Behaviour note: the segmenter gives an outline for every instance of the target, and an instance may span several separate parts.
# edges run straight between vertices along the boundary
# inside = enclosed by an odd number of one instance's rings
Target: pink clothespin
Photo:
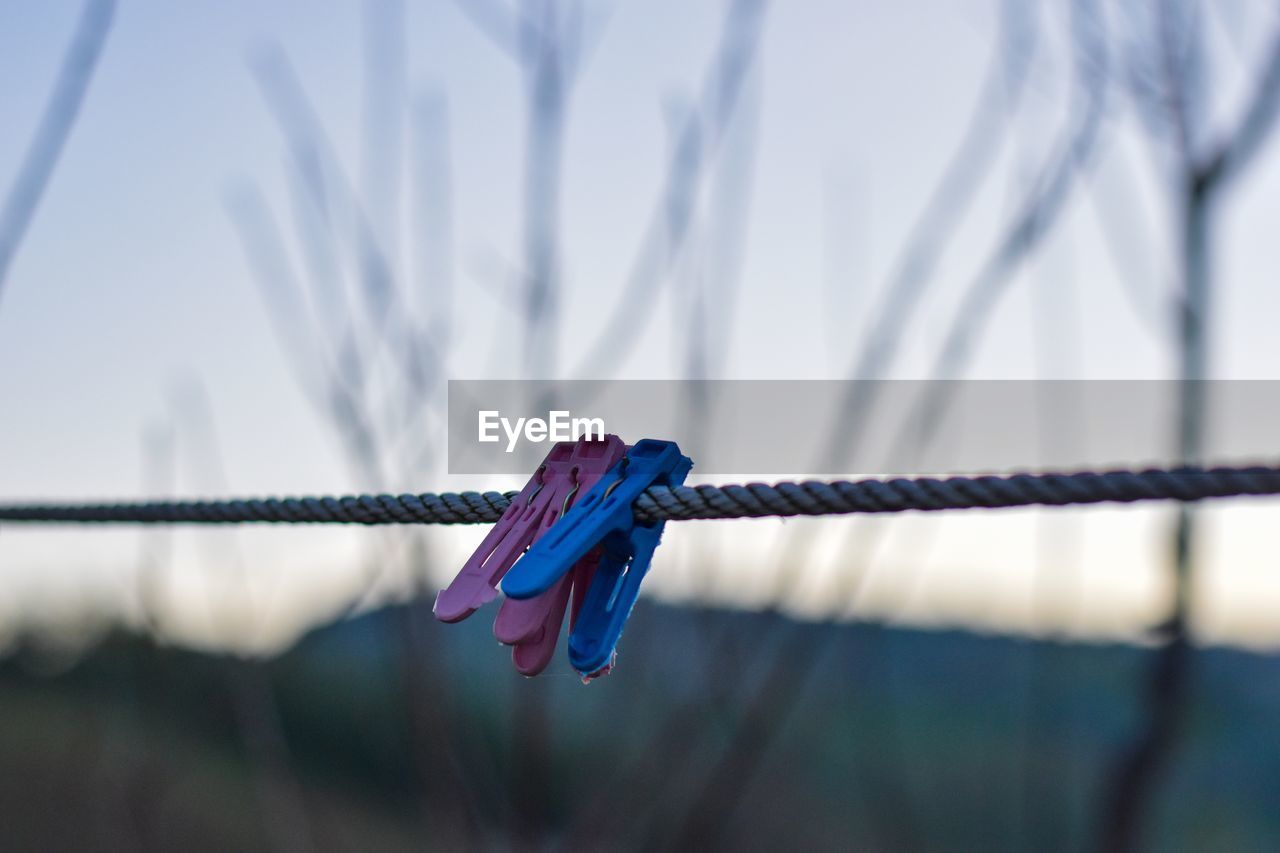
[[[558,443],[451,583],[437,595],[434,611],[437,618],[446,622],[460,621],[497,596],[497,585],[516,560],[568,510],[576,498],[586,493],[626,452],[625,444],[618,436],[609,435],[602,439]],[[498,640],[513,647],[513,663],[523,675],[536,675],[546,667],[554,653],[571,592],[574,602],[569,618],[575,619],[600,556],[598,549],[584,557],[559,583],[534,598],[504,601],[493,626]]]

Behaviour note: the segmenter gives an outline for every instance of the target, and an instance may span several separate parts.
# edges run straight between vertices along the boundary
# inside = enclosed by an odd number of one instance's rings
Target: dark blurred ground
[[[1094,824],[1109,762],[1137,721],[1134,688],[1148,651],[1120,645],[1070,645],[872,626],[799,626],[770,615],[685,610],[642,603],[633,617],[616,674],[584,687],[558,658],[551,678],[519,679],[481,617],[457,626],[438,626],[420,607],[387,609],[317,631],[275,661],[259,664],[158,647],[146,640],[117,634],[70,667],[29,646],[0,667],[0,790],[4,803],[4,849],[389,850],[531,847],[593,849],[719,845],[731,849],[1081,849],[1095,846]],[[1280,726],[1280,660],[1215,648],[1197,652],[1191,723],[1161,793],[1150,846],[1164,850],[1280,849]],[[812,674],[788,692],[795,706],[775,705],[774,652],[795,636],[820,657]]]

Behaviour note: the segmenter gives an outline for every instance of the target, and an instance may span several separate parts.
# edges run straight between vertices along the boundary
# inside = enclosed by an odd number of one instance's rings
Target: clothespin
[[[597,549],[578,561],[570,572],[544,593],[532,599],[507,599],[500,609],[494,624],[494,633],[500,642],[513,646],[513,664],[520,673],[531,676],[541,672],[552,659],[571,594],[574,602],[570,615],[570,626],[575,623],[581,604],[601,558],[601,552]],[[534,540],[538,540],[572,507],[576,498],[583,496],[622,458],[626,449],[620,437],[609,435],[602,441],[580,440],[574,444],[569,463],[570,490],[560,504],[545,514]]]
[[[633,503],[651,485],[681,485],[693,465],[675,443],[647,439],[637,443],[600,481],[518,560],[501,582],[508,599],[531,599],[553,589],[585,556],[598,549],[604,551],[579,611],[569,641],[570,663],[588,679],[611,669],[618,642],[662,534],[664,521],[641,523],[634,516]]]
[[[625,445],[619,437],[610,435],[601,440],[584,439],[557,444],[449,586],[438,594],[434,610],[437,619],[457,623],[497,596],[497,584],[525,550],[542,535],[625,454]],[[574,614],[600,555],[586,555],[571,573],[536,597],[528,600],[506,600],[500,609],[494,625],[495,634],[500,641],[513,647],[513,663],[522,674],[535,675],[543,670],[553,655],[571,590],[576,590]]]

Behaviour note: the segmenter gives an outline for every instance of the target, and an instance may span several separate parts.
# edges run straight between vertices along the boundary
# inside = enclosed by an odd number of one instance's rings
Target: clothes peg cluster
[[[693,465],[675,443],[646,439],[629,448],[615,435],[557,443],[450,585],[436,596],[435,617],[446,622],[458,622],[497,597],[499,586],[506,596],[495,618],[494,634],[501,643],[511,646],[513,663],[520,673],[530,676],[543,672],[553,656],[567,611],[569,616],[569,662],[586,680],[608,673],[614,664],[617,645],[663,532],[664,521],[641,523],[634,516],[634,503],[651,485],[681,486]]]

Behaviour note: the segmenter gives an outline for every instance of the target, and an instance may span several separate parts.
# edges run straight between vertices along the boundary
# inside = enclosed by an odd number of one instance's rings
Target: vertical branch
[[[415,284],[425,289],[429,301],[428,332],[445,356],[449,353],[453,318],[453,199],[449,104],[443,95],[427,95],[416,100],[411,124],[413,187]]]
[[[301,785],[295,772],[275,699],[270,671],[261,661],[226,658],[220,661],[221,676],[233,709],[237,732],[249,765],[263,826],[275,849],[292,853],[305,853],[315,847]],[[211,403],[198,377],[173,388],[169,422],[176,425],[178,434],[188,437],[187,450],[205,492],[225,491],[228,484]],[[209,617],[224,620],[219,632],[226,636],[246,637],[253,628],[252,586],[239,553],[223,554],[217,562],[232,565],[243,590],[239,610],[248,614],[244,622],[231,622],[225,617],[238,611],[233,607],[210,608]],[[172,430],[149,443],[148,450],[159,458],[154,461],[169,489],[176,484]],[[148,625],[155,635],[154,608],[147,607]],[[169,542],[167,535],[163,543],[166,555]]]
[[[164,570],[172,558],[173,535],[171,530],[157,528],[144,533],[136,580],[136,596],[139,622],[144,630],[155,640],[159,639],[161,628],[159,617]],[[172,423],[166,421],[153,425],[144,431],[142,446],[143,471],[142,482],[144,494],[153,495],[173,494],[175,481],[174,431]]]
[[[1120,757],[1104,823],[1102,845],[1105,850],[1127,851],[1141,848],[1141,824],[1149,809],[1159,778],[1168,764],[1181,729],[1190,691],[1192,660],[1189,633],[1196,514],[1193,505],[1183,504],[1178,508],[1173,543],[1171,587],[1173,599],[1166,627],[1166,644],[1156,652],[1144,694],[1145,720],[1137,736]],[[1206,327],[1210,308],[1209,247],[1209,188],[1193,167],[1184,171],[1184,187],[1180,197],[1182,290],[1183,296],[1179,319],[1179,394],[1176,439],[1180,461],[1187,465],[1199,464],[1203,455],[1204,396],[1208,357]]]
[[[1276,27],[1252,97],[1234,132],[1204,157],[1195,151],[1197,115],[1187,109],[1188,92],[1195,93],[1197,81],[1190,77],[1197,60],[1194,23],[1184,25],[1190,45],[1185,53],[1175,48],[1179,35],[1167,5],[1160,23],[1161,54],[1166,74],[1165,102],[1170,106],[1178,155],[1177,188],[1182,297],[1178,315],[1179,365],[1177,448],[1183,464],[1198,464],[1203,458],[1209,353],[1209,332],[1213,297],[1211,238],[1219,202],[1230,179],[1245,170],[1273,128],[1280,106],[1280,23]],[[1179,508],[1172,546],[1172,600],[1165,645],[1156,653],[1144,694],[1145,716],[1139,732],[1119,757],[1103,815],[1100,840],[1101,849],[1123,851],[1138,849],[1142,845],[1141,829],[1162,773],[1167,766],[1183,723],[1191,687],[1192,663],[1189,630],[1197,516],[1192,505]]]
[[[363,23],[364,29],[363,130],[360,193],[366,204],[371,226],[393,266],[397,257],[402,154],[405,65],[405,0],[367,0]]]
[[[564,129],[566,117],[566,82],[558,20],[551,4],[545,4],[537,24],[527,23],[522,29],[522,48],[527,90],[527,147],[525,168],[524,229],[526,286],[524,292],[524,354],[527,374],[540,380],[554,377],[559,307],[559,248],[560,192]]]

